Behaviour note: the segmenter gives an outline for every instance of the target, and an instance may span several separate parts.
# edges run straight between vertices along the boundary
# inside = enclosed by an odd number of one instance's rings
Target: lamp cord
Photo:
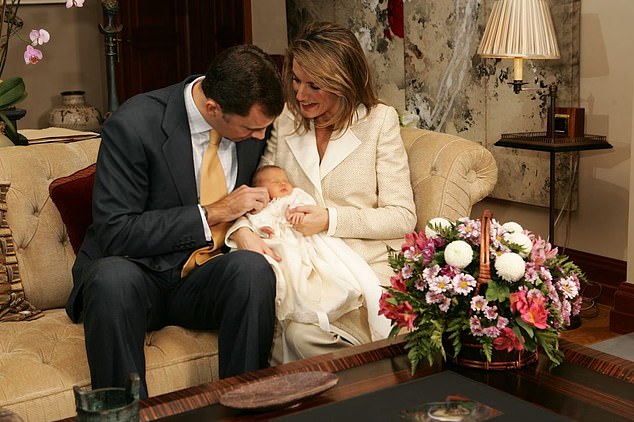
[[[563,246],[564,254],[568,244],[571,229],[572,213],[570,204],[573,192],[579,166],[580,156],[579,152],[570,154],[570,164],[572,169],[570,176],[567,195],[555,221],[555,228],[563,216],[567,212],[566,224],[565,239]],[[598,284],[585,285],[582,290],[581,295],[582,299],[579,316],[586,319],[596,318],[599,314],[599,310],[596,301],[600,296],[602,291],[602,285]],[[590,286],[598,286],[598,293],[593,296],[588,296],[587,291]]]

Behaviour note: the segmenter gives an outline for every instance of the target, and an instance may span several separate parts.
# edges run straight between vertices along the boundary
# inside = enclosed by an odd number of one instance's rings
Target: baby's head
[[[286,172],[280,167],[272,165],[268,165],[260,168],[256,171],[253,177],[253,185],[256,187],[267,187],[270,199],[282,197],[290,195],[293,189],[293,187],[289,181]]]

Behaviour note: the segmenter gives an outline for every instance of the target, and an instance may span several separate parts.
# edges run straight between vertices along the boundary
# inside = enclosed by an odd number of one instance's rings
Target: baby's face
[[[293,187],[290,183],[284,170],[275,168],[270,168],[265,170],[259,175],[258,186],[264,187],[268,188],[268,192],[271,199],[287,196],[291,194]]]

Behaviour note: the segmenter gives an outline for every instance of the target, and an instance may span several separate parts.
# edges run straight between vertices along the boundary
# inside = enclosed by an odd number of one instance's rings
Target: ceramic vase
[[[52,109],[49,115],[49,122],[50,126],[66,128],[83,131],[97,131],[103,120],[102,115],[96,107],[86,103],[84,91],[65,91],[60,93],[63,101],[61,105]]]

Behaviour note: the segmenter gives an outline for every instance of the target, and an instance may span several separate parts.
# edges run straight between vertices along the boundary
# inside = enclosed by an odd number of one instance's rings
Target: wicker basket
[[[457,365],[488,370],[503,370],[520,368],[538,361],[538,352],[494,350],[490,363],[487,359],[482,346],[474,337],[468,334],[463,334],[461,339],[462,347],[457,357],[453,357],[451,353],[448,354],[449,359]],[[491,278],[490,265],[490,232],[492,213],[490,210],[484,210],[481,218],[480,253],[480,264],[476,290],[477,295],[485,284],[486,285]]]

